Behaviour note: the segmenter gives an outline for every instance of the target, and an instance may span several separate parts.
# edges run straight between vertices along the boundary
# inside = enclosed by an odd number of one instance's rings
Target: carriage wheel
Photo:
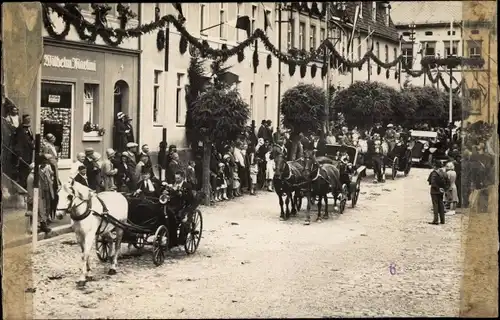
[[[360,191],[360,181],[358,181],[356,185],[356,189],[352,192],[351,199],[351,206],[353,209],[356,205],[359,197]]]
[[[392,180],[395,180],[397,173],[398,166],[399,160],[397,157],[395,157],[392,163],[392,169],[391,176]]]
[[[145,237],[142,235],[137,235],[135,241],[136,242],[132,245],[137,249],[143,249],[145,245]]]
[[[411,169],[412,163],[412,154],[411,149],[408,153],[406,158],[407,160],[406,166],[404,171],[404,175],[407,176],[409,173]]]
[[[100,235],[96,240],[96,251],[98,258],[101,262],[106,262],[109,260],[111,253],[112,247],[111,249],[112,242],[109,241]]]
[[[192,215],[188,223],[187,230],[185,245],[184,246],[186,254],[191,254],[195,253],[199,245],[201,239],[203,227],[203,219],[200,211],[196,210]]]
[[[168,231],[165,225],[162,225],[156,230],[153,242],[153,263],[157,266],[162,265],[165,259],[165,254],[168,249]]]
[[[339,214],[343,214],[344,210],[345,210],[347,198],[348,192],[348,188],[346,184],[343,184],[342,187],[342,191],[339,195],[340,199],[339,210]]]

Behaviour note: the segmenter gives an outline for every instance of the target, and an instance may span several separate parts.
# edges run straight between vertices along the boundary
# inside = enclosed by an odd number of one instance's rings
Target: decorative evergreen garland
[[[304,78],[307,72],[307,65],[301,65],[300,68],[300,77],[303,78]]]
[[[188,42],[186,38],[182,36],[181,37],[179,43],[179,51],[181,54],[182,55],[187,51],[188,47]],[[190,54],[193,55],[191,52],[191,48],[190,49]],[[196,48],[195,46],[191,46],[194,48]]]
[[[241,51],[237,53],[238,62],[240,62],[241,63],[244,59],[245,58],[244,51]]]
[[[443,77],[441,72],[439,70],[435,77],[434,78],[432,74],[430,69],[426,69],[426,75],[430,82],[434,84],[435,84],[439,81],[442,86],[443,86],[444,90],[448,92],[450,89],[448,85]],[[459,84],[454,77],[453,80],[458,83],[457,87],[453,88],[452,91],[454,93],[459,93],[461,89],[464,79],[462,78]]]
[[[292,76],[295,74],[296,68],[296,64],[293,62],[291,62],[288,64],[289,68],[289,75]]]
[[[258,46],[258,42],[256,39],[255,44],[253,56],[253,64],[254,72],[256,75],[258,67],[259,63]]]
[[[388,69],[394,67],[400,62],[403,70],[413,77],[419,77],[426,72],[432,66],[438,66],[450,68],[455,68],[460,65],[466,65],[480,67],[484,66],[484,59],[475,59],[456,57],[449,57],[445,59],[427,58],[422,59],[422,71],[412,71],[403,63],[401,55],[391,62],[383,63],[370,49],[359,61],[351,61],[343,57],[335,48],[332,42],[328,39],[324,40],[316,49],[295,56],[281,52],[272,44],[263,30],[257,28],[252,35],[238,45],[226,50],[212,49],[207,42],[203,43],[189,33],[183,25],[184,19],[178,19],[172,15],[166,15],[154,22],[127,29],[123,28],[114,29],[107,27],[106,18],[111,6],[92,4],[93,12],[96,18],[94,23],[87,21],[81,13],[78,4],[69,3],[62,6],[56,3],[43,3],[43,20],[45,28],[51,37],[62,40],[69,34],[69,29],[72,24],[75,28],[81,40],[86,40],[94,43],[98,34],[108,45],[117,46],[122,43],[125,38],[137,37],[163,27],[168,23],[172,23],[181,35],[181,42],[188,42],[197,48],[203,56],[214,60],[218,58],[228,59],[238,53],[238,61],[241,62],[240,58],[245,56],[242,51],[260,38],[265,48],[281,61],[289,65],[289,71],[294,73],[295,65],[306,65],[318,59],[327,48],[335,63],[331,64],[332,67],[338,64],[344,71],[348,68],[361,68],[370,59],[374,61],[378,67]],[[64,20],[65,25],[64,30],[59,34],[55,32],[50,16],[51,10]],[[129,19],[135,15],[127,6],[122,6],[120,10],[120,25],[124,26]],[[303,10],[298,2],[291,3],[296,9]],[[180,50],[188,46],[179,44]],[[322,6],[324,11],[326,6]],[[180,52],[185,52],[186,48]]]
[[[315,78],[317,70],[317,68],[316,64],[313,64],[311,67],[311,78]]]
[[[269,69],[272,67],[272,57],[270,53],[267,57],[266,62],[268,70]]]
[[[158,51],[160,51],[164,49],[165,47],[165,33],[163,29],[160,29],[158,32],[156,42]]]
[[[390,71],[388,68],[386,71],[386,79],[389,79],[390,77]]]
[[[323,65],[321,69],[321,77],[322,79],[327,75],[328,69],[326,64],[323,64]]]

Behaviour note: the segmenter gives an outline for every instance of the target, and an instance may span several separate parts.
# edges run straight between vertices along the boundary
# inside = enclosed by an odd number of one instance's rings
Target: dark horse
[[[386,166],[385,162],[387,154],[388,148],[387,143],[377,136],[372,139],[368,141],[368,153],[370,156],[371,164],[374,171],[375,177],[374,182],[385,182],[385,174]]]
[[[325,206],[325,211],[324,218],[328,220],[328,194],[332,193],[334,197],[334,206],[336,206],[337,200],[342,191],[341,180],[341,174],[338,168],[339,164],[327,158],[320,157],[316,158],[312,156],[306,156],[305,170],[309,179],[309,185],[310,191],[309,198],[313,199],[318,195],[318,215],[316,221],[321,221],[322,215],[321,217],[322,200],[324,200]],[[306,220],[305,223],[310,224],[310,201],[308,201]]]
[[[308,182],[304,173],[304,160],[300,159],[293,161],[285,161],[283,154],[278,154],[274,157],[275,165],[275,173],[273,179],[273,183],[276,194],[278,195],[281,212],[280,213],[280,219],[287,220],[291,215],[295,216],[300,209],[302,204],[302,199],[303,195],[302,190],[303,186]],[[283,205],[284,204],[283,197],[286,194],[285,206],[286,204],[286,211],[284,210]],[[291,210],[290,212],[289,205],[291,201]]]

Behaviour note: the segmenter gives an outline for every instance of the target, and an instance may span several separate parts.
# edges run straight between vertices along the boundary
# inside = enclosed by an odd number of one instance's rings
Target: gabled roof
[[[391,16],[396,25],[421,24],[448,23],[452,20],[456,22],[462,21],[462,1],[391,1],[390,3],[392,8],[391,12]]]
[[[363,16],[358,19],[356,29],[361,31],[364,33],[368,33],[368,27],[372,31],[374,31],[374,35],[378,37],[384,38],[395,43],[399,42],[399,35],[392,19],[392,9],[391,12],[391,16],[388,27],[385,22],[386,17],[385,14],[385,8],[382,7],[381,3],[378,3],[378,8],[376,18],[376,20],[374,21],[371,14],[372,10],[372,2],[362,2],[354,1],[352,2],[347,2],[346,10],[350,21],[354,21],[355,11],[357,5],[362,4],[362,12]]]

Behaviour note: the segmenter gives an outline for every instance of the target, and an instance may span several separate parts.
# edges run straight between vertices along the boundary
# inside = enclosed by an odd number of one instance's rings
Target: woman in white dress
[[[445,195],[445,201],[449,203],[450,207],[450,210],[446,213],[450,215],[456,214],[455,213],[456,206],[457,204],[459,199],[458,198],[458,193],[456,183],[456,174],[453,162],[448,162],[446,165],[446,173],[450,182],[450,186],[448,190],[446,190]]]
[[[271,153],[273,148],[272,145],[269,145],[267,153],[265,154],[266,166],[266,178],[268,191],[273,192],[273,187],[272,183],[274,175],[275,163],[273,159],[271,159]]]

